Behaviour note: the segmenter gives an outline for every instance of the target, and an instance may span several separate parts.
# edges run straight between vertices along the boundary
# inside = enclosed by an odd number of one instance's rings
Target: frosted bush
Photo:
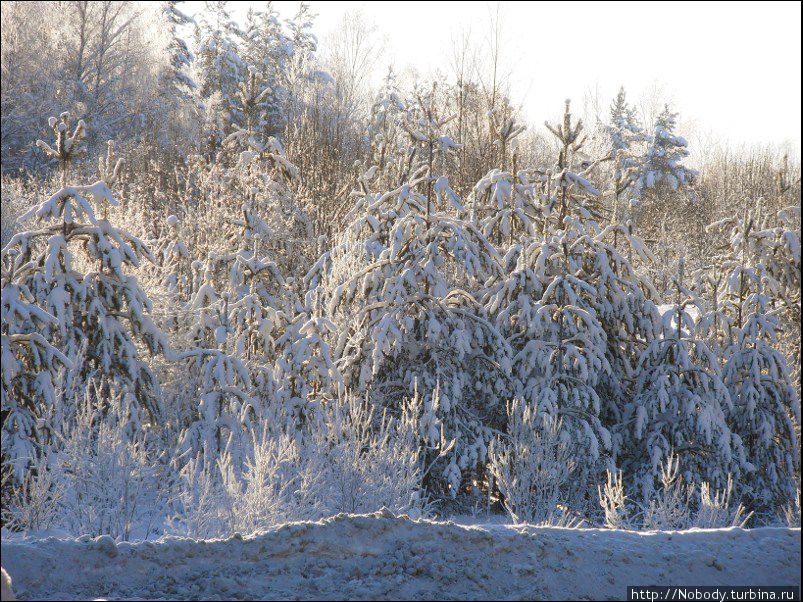
[[[661,467],[661,481],[662,487],[648,503],[644,511],[643,528],[650,530],[655,529],[682,529],[688,526],[690,519],[690,506],[694,491],[693,485],[687,485],[679,474],[679,461],[678,456],[670,454],[665,463]]]
[[[160,482],[163,476],[147,449],[145,434],[138,422],[135,406],[125,394],[103,402],[100,391],[90,382],[82,393],[75,397],[75,414],[70,417],[61,416],[65,421],[61,431],[53,433],[53,441],[43,449],[41,457],[30,465],[22,480],[17,482],[9,471],[4,474],[3,523],[12,530],[35,531],[58,527],[76,535],[108,535],[116,539],[128,540],[134,535],[148,537],[153,525],[163,518],[165,497]]]
[[[506,509],[515,522],[557,525],[565,525],[568,517],[567,511],[559,507],[559,503],[566,499],[566,492],[574,471],[571,451],[561,436],[562,421],[558,418],[542,416],[533,407],[514,400],[509,407],[509,440],[495,440],[489,450],[490,470],[496,480]]]
[[[416,396],[403,403],[400,415],[394,417],[386,413],[377,419],[374,409],[367,401],[348,395],[342,404],[333,404],[324,411],[324,425],[313,432],[307,447],[307,454],[315,467],[315,473],[321,475],[322,499],[328,514],[343,512],[360,513],[376,511],[384,507],[396,513],[406,512],[419,515],[426,509],[421,484],[424,475],[417,426],[421,407],[420,397]]]
[[[694,526],[702,528],[715,528],[735,526],[742,527],[747,523],[752,513],[747,513],[741,503],[732,508],[733,479],[729,476],[726,488],[721,490],[712,489],[709,483],[702,483],[700,490],[700,505],[694,521]]]
[[[317,479],[302,458],[302,449],[297,439],[287,435],[275,435],[265,428],[248,439],[247,449],[238,454],[231,454],[231,444],[218,456],[205,451],[192,458],[181,470],[175,499],[178,512],[171,522],[175,532],[197,538],[224,537],[234,533],[249,534],[264,530],[283,521],[316,518],[315,488],[309,485]]]
[[[296,439],[289,435],[271,436],[265,429],[261,435],[252,438],[251,451],[246,457],[240,475],[229,453],[224,453],[218,462],[228,503],[226,507],[228,532],[253,533],[288,520],[317,518],[315,511],[320,504],[314,497],[315,488],[309,486],[311,482],[316,482],[319,477],[310,471],[309,463],[302,457],[303,450]]]
[[[752,512],[747,512],[742,504],[733,499],[734,486],[732,476],[728,477],[726,486],[720,490],[714,488],[707,481],[700,484],[699,497],[695,496],[696,487],[692,484],[687,484],[679,474],[679,463],[677,455],[671,454],[661,468],[661,488],[655,492],[652,498],[640,508],[639,513],[642,517],[641,528],[648,530],[672,530],[692,528],[713,528],[744,527],[752,516]],[[609,473],[607,486],[599,488],[600,502],[605,512],[605,525],[610,528],[627,528],[633,525],[635,521],[626,519],[630,510],[625,506],[626,498],[620,477],[615,476]]]
[[[340,513],[367,513],[387,508],[393,512],[421,516],[428,510],[421,486],[424,473],[421,461],[418,430],[419,398],[405,402],[400,416],[392,417],[388,413],[377,419],[372,406],[365,400],[348,397],[338,402],[332,402],[301,430],[276,431],[267,425],[281,423],[276,417],[248,439],[245,449],[232,454],[233,437],[220,457],[200,452],[181,469],[176,495],[177,514],[172,521],[172,529],[178,533],[205,538],[240,533],[254,533],[286,521],[315,519]]]
[[[607,473],[607,479],[605,485],[598,487],[599,501],[604,513],[604,523],[606,527],[614,529],[622,529],[631,527],[631,522],[627,506],[626,507],[627,497],[624,490],[621,471],[613,472],[609,470]]]
[[[177,509],[176,514],[168,520],[171,530],[178,534],[196,538],[208,539],[224,534],[226,518],[230,516],[228,499],[222,484],[221,472],[216,459],[205,450],[188,460],[180,471],[176,486],[176,490],[173,502]]]
[[[47,464],[46,458],[30,464],[21,482],[16,484],[12,468],[4,468],[2,478],[3,501],[1,514],[3,526],[11,531],[32,532],[46,530],[54,526],[59,517],[59,510],[64,492],[64,488]]]
[[[21,229],[18,220],[19,216],[23,214],[27,208],[28,199],[38,183],[30,183],[23,179],[4,175],[0,179],[0,189],[2,193],[3,209],[0,215],[0,248],[5,247],[13,235]]]
[[[91,382],[76,403],[77,410],[74,422],[68,425],[60,435],[52,460],[60,483],[64,490],[58,521],[59,525],[73,534],[106,535],[127,541],[131,538],[135,527],[145,530],[137,535],[148,536],[155,521],[162,519],[164,510],[164,495],[160,487],[161,476],[158,465],[148,453],[145,434],[137,418],[136,406],[127,394],[113,397],[107,401],[102,398],[100,390],[93,390]]]

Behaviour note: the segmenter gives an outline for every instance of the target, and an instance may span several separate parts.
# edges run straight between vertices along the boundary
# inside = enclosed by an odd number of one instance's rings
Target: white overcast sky
[[[539,124],[559,116],[565,97],[581,103],[589,94],[599,96],[606,106],[621,84],[633,100],[657,88],[682,114],[682,123],[693,137],[702,136],[736,145],[757,143],[784,144],[799,152],[801,139],[801,2],[465,2],[309,2],[317,16],[315,32],[321,45],[347,14],[358,11],[375,24],[385,43],[377,77],[378,81],[391,61],[398,72],[411,65],[424,75],[439,67],[446,68],[455,36],[468,29],[480,44],[487,36],[490,16],[500,7],[504,35],[503,58],[514,70],[511,99],[522,107],[529,121]],[[284,19],[296,12],[298,2],[279,1],[273,3]],[[231,2],[235,15],[243,16],[249,5],[264,6],[262,2]],[[187,11],[193,13],[202,6],[202,2],[187,2]]]

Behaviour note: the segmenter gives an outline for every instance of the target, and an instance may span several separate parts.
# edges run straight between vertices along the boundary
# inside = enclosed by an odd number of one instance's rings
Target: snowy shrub
[[[312,471],[297,439],[291,435],[274,434],[265,429],[250,438],[247,450],[241,450],[235,456],[228,450],[218,453],[203,452],[190,459],[180,471],[174,503],[177,512],[170,521],[173,532],[197,538],[224,537],[235,533],[252,534],[289,520],[315,519],[324,515],[318,495],[321,476]]]
[[[632,522],[627,504],[627,497],[624,490],[622,475],[621,471],[613,472],[609,470],[607,473],[607,479],[604,485],[598,486],[598,493],[600,505],[604,513],[604,525],[609,528],[616,529],[624,529],[632,527]]]
[[[165,475],[154,453],[150,452],[146,434],[140,421],[137,404],[126,394],[118,394],[109,399],[103,399],[103,389],[90,380],[83,391],[75,392],[59,389],[59,407],[73,409],[69,414],[55,409],[50,416],[58,415],[62,422],[36,460],[28,465],[21,480],[12,477],[10,467],[4,470],[3,495],[3,521],[10,529],[27,531],[57,528],[76,535],[106,535],[126,541],[133,537],[147,537],[155,527],[159,527],[164,516],[169,488],[165,486]],[[65,395],[76,396],[72,401],[60,400]]]
[[[643,528],[649,530],[655,529],[666,530],[674,530],[688,528],[691,517],[691,508],[694,492],[694,485],[686,483],[679,473],[680,466],[678,457],[670,454],[660,468],[660,480],[661,486],[646,504],[643,513]]]
[[[404,402],[399,415],[393,416],[386,410],[377,419],[374,408],[367,401],[348,395],[342,403],[333,402],[323,413],[323,426],[314,428],[304,445],[312,463],[312,472],[320,476],[321,501],[328,513],[366,513],[386,508],[396,514],[407,513],[419,517],[426,509],[426,502],[422,488],[424,473],[418,421],[422,409],[420,397],[416,396]]]
[[[733,481],[729,475],[724,489],[716,490],[707,481],[699,485],[699,499],[695,495],[695,485],[684,482],[683,478],[679,473],[679,462],[677,456],[671,454],[661,468],[661,487],[642,508],[642,528],[649,530],[674,530],[692,528],[707,528],[744,527],[753,513],[747,513],[741,503],[733,501]]]
[[[2,481],[3,500],[2,509],[2,522],[4,527],[12,531],[33,532],[46,530],[56,525],[60,518],[61,505],[64,494],[64,485],[58,477],[55,470],[51,469],[46,458],[42,458],[28,465],[21,482],[10,468],[3,468]]]
[[[0,248],[5,247],[12,237],[20,228],[19,217],[24,214],[35,191],[36,183],[30,182],[24,177],[12,177],[5,174],[0,177],[0,188],[3,206],[0,216]]]
[[[401,415],[393,417],[386,413],[378,419],[369,403],[352,396],[324,408],[300,430],[283,431],[283,421],[276,420],[251,436],[242,450],[232,454],[233,438],[221,454],[199,453],[184,464],[180,472],[175,502],[177,513],[171,520],[174,531],[194,537],[211,537],[260,531],[289,520],[310,520],[341,513],[367,513],[386,508],[395,513],[421,516],[429,510],[421,485],[424,474],[418,428],[421,401],[414,399],[404,404]]]
[[[566,510],[560,507],[570,496],[570,486],[575,469],[569,444],[562,432],[560,419],[539,414],[535,407],[513,400],[509,407],[508,439],[494,441],[489,453],[491,470],[502,497],[504,506],[515,522],[554,525],[564,525],[567,518]]]
[[[231,515],[226,511],[229,506],[222,484],[222,476],[216,459],[205,449],[186,461],[177,478],[172,503],[176,510],[175,514],[169,518],[168,522],[173,532],[195,538],[209,539],[223,534],[226,518]]]
[[[63,491],[59,515],[59,526],[74,534],[107,535],[127,542],[132,536],[148,537],[152,527],[158,526],[164,515],[167,491],[160,485],[163,477],[158,461],[148,452],[147,437],[139,418],[137,406],[129,394],[120,394],[107,401],[100,397],[102,389],[93,387],[91,381],[76,403],[77,409],[74,421],[63,429],[51,454],[51,462]]]
[[[311,471],[302,458],[302,451],[294,438],[288,435],[272,436],[263,430],[260,435],[253,436],[249,451],[241,468],[234,466],[230,453],[224,452],[218,460],[226,502],[223,509],[228,533],[252,533],[286,521],[316,518],[321,515],[316,510],[316,500],[310,498],[315,491],[314,484],[320,476]]]
[[[733,482],[730,477],[724,490],[713,490],[709,483],[702,483],[700,487],[700,504],[693,522],[695,527],[702,528],[743,527],[750,518],[752,513],[746,514],[741,502],[732,508]]]

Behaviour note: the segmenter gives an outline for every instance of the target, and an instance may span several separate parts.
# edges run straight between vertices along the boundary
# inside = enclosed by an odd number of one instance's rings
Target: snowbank
[[[340,516],[319,522],[287,524],[254,537],[201,541],[173,537],[151,542],[115,544],[109,537],[2,542],[2,563],[13,579],[14,592],[22,599],[90,599],[94,597],[161,599],[306,599],[310,598],[407,599],[584,599],[625,598],[627,585],[663,584],[722,585],[800,585],[800,529],[771,528],[642,533],[593,529],[568,529],[496,525],[465,526],[378,515]]]

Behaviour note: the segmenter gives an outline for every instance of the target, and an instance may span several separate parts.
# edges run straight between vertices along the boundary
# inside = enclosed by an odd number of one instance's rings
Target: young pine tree
[[[728,244],[723,255],[718,258],[719,270],[725,283],[722,300],[725,334],[723,379],[733,402],[727,413],[730,428],[738,434],[752,468],[737,485],[751,509],[774,512],[796,498],[795,476],[800,471],[800,452],[796,434],[800,419],[800,404],[785,357],[777,350],[779,319],[784,307],[772,308],[773,299],[784,299],[784,287],[767,268],[778,260],[778,241],[773,229],[764,227],[760,204],[755,210],[747,212],[742,219],[726,219],[712,225],[711,230],[721,229],[727,232]]]
[[[610,121],[605,127],[605,132],[608,137],[610,146],[610,157],[613,163],[612,181],[613,204],[611,211],[610,223],[615,225],[627,221],[623,219],[630,202],[629,195],[635,192],[634,188],[640,177],[642,167],[641,146],[648,139],[640,125],[634,109],[627,101],[625,91],[622,86],[610,108]],[[614,236],[617,243],[619,236]]]
[[[667,104],[656,119],[646,152],[642,160],[642,166],[640,176],[637,182],[637,187],[641,192],[652,191],[659,193],[661,188],[666,187],[671,191],[675,191],[691,183],[697,173],[683,165],[682,161],[688,157],[687,142],[684,138],[675,133],[677,122],[677,113],[672,112]]]
[[[152,424],[161,421],[159,382],[143,357],[143,351],[156,355],[168,352],[168,340],[150,317],[151,301],[129,271],[138,268],[142,260],[155,261],[150,252],[139,239],[113,225],[107,214],[118,204],[110,188],[118,177],[121,163],[115,157],[113,143],[109,142],[107,156],[100,159],[100,179],[92,185],[69,185],[70,166],[78,151],[84,128],[83,121],[71,130],[69,113],[63,113],[59,118],[51,117],[49,121],[57,140],[54,147],[40,140],[37,144],[46,154],[58,160],[62,187],[49,198],[29,210],[19,221],[36,220],[36,228],[16,234],[3,251],[4,277],[3,294],[27,299],[38,307],[29,311],[32,319],[22,330],[42,346],[26,360],[25,370],[43,380],[42,361],[52,362],[61,355],[72,358],[82,357],[74,386],[80,388],[87,379],[94,378],[102,382],[101,395],[108,396],[122,394],[131,395]],[[19,332],[4,316],[4,335]],[[41,410],[31,401],[30,413],[38,416]],[[20,319],[24,314],[16,311],[9,314],[9,318]],[[36,439],[41,433],[29,432],[25,435]],[[46,395],[40,401],[51,402]]]
[[[409,129],[418,142],[423,165],[400,187],[381,194],[367,191],[367,177],[349,218],[350,224],[344,239],[322,258],[308,277],[322,286],[328,299],[329,316],[341,332],[333,353],[349,388],[370,394],[380,403],[396,408],[418,390],[423,397],[422,440],[439,458],[432,474],[432,489],[439,495],[457,495],[469,471],[483,464],[492,430],[503,418],[508,365],[507,343],[470,292],[490,274],[500,272],[498,253],[475,226],[454,215],[447,207],[459,210],[460,204],[447,179],[432,172],[442,162],[439,153],[447,152],[454,144],[437,129],[437,120],[423,120]],[[455,439],[456,445],[445,455],[436,453],[442,444]]]
[[[677,454],[684,482],[691,484],[710,483],[717,487],[724,487],[730,475],[738,478],[741,470],[749,470],[739,438],[728,427],[725,414],[733,408],[727,387],[723,383],[719,361],[703,340],[696,338],[694,322],[689,311],[689,307],[701,308],[701,302],[684,284],[684,263],[681,259],[673,285],[676,292],[675,303],[664,315],[663,336],[655,338],[644,351],[638,364],[635,397],[625,408],[624,422],[632,427],[632,446],[627,450],[622,462],[624,472],[631,475],[645,500],[649,499],[660,476],[661,467],[672,454]]]

